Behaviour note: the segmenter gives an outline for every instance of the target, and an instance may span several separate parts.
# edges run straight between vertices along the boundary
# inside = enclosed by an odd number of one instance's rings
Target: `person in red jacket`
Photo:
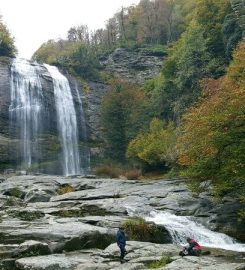
[[[189,255],[194,256],[200,256],[201,252],[201,246],[194,240],[188,237],[187,240],[187,241],[189,244],[189,246],[184,248],[179,254],[181,256],[185,256]]]

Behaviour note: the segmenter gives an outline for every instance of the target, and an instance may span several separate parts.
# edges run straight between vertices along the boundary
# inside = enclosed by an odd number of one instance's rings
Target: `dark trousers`
[[[180,251],[179,255],[183,257],[184,256],[190,255],[191,256],[200,256],[201,253],[202,252],[196,249],[185,249],[182,251]]]
[[[192,250],[188,250],[189,254],[189,255],[194,256],[200,256],[201,253],[202,252],[196,249],[190,249]]]
[[[121,260],[124,259],[126,252],[125,246],[121,245],[119,246],[120,250],[120,258]]]

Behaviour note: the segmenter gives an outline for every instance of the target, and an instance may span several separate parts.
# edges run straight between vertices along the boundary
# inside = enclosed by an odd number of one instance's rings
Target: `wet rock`
[[[18,253],[18,257],[26,257],[42,255],[46,255],[51,254],[51,252],[47,243],[39,242],[40,241],[28,240],[30,241],[25,241],[25,242],[19,245]]]

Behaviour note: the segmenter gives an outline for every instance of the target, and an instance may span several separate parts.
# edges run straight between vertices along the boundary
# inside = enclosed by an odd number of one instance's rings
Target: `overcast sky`
[[[50,39],[65,38],[70,27],[85,24],[92,30],[104,27],[105,21],[114,15],[122,6],[126,7],[130,5],[139,3],[139,0],[0,0],[0,13],[4,22],[7,26],[15,40],[15,44],[19,53],[18,57],[30,58],[35,51],[40,47],[40,45]]]

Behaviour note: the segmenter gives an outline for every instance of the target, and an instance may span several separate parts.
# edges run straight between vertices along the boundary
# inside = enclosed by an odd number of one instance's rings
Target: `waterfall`
[[[72,94],[68,80],[59,71],[56,67],[45,65],[41,65],[22,59],[14,59],[11,68],[11,100],[9,108],[10,126],[10,131],[18,144],[15,145],[15,140],[11,147],[16,147],[16,153],[21,169],[35,168],[42,172],[49,172],[60,173],[59,159],[62,161],[63,174],[68,175],[77,175],[89,173],[90,156],[88,146],[81,146],[81,158],[79,153],[77,118]],[[81,137],[83,141],[87,142],[87,135],[85,117],[82,104],[77,85],[75,85],[75,89],[79,106],[78,114],[79,122],[82,132]],[[56,156],[52,153],[52,144],[47,140],[56,138],[56,128],[52,124],[57,120],[58,138],[59,139],[62,153],[60,159],[58,150]],[[45,79],[51,77],[53,82]],[[82,161],[83,168],[79,168]],[[50,104],[55,106],[54,110]],[[56,111],[56,115],[52,114]]]
[[[80,168],[80,161],[78,148],[77,125],[76,113],[75,110],[73,100],[69,83],[66,77],[60,73],[56,67],[45,64],[45,66],[50,74],[53,80],[54,91],[55,103],[57,114],[58,129],[62,146],[63,162],[63,169],[65,175],[77,175],[81,173]]]
[[[218,248],[237,251],[241,252],[245,252],[245,244],[238,243],[232,238],[222,233],[215,232],[210,230],[206,228],[202,225],[196,222],[189,217],[185,216],[177,216],[168,212],[156,211],[152,211],[148,217],[146,217],[146,221],[151,221],[157,224],[162,225],[168,230],[172,237],[174,243],[183,245],[187,245],[186,238],[189,237],[194,239],[198,242],[203,246]]]
[[[20,147],[22,167],[26,169],[30,167],[33,161],[33,156],[36,162],[41,151],[36,151],[38,147],[38,138],[41,132],[42,124],[42,119],[41,115],[42,107],[42,89],[38,72],[38,66],[29,64],[31,63],[26,60],[20,59],[14,59],[11,68],[11,103],[9,109],[10,116],[11,122],[11,126],[15,129],[16,125],[18,130],[16,135],[20,140]]]
[[[84,112],[82,100],[79,93],[77,81],[75,81],[75,86],[76,94],[78,99],[80,111],[80,115],[82,132],[82,138],[84,142],[87,142],[87,130],[85,118],[85,114]],[[80,157],[81,157],[81,163],[83,166],[83,171],[80,173],[85,175],[88,174],[90,171],[90,151],[88,146],[83,146],[82,149]]]

